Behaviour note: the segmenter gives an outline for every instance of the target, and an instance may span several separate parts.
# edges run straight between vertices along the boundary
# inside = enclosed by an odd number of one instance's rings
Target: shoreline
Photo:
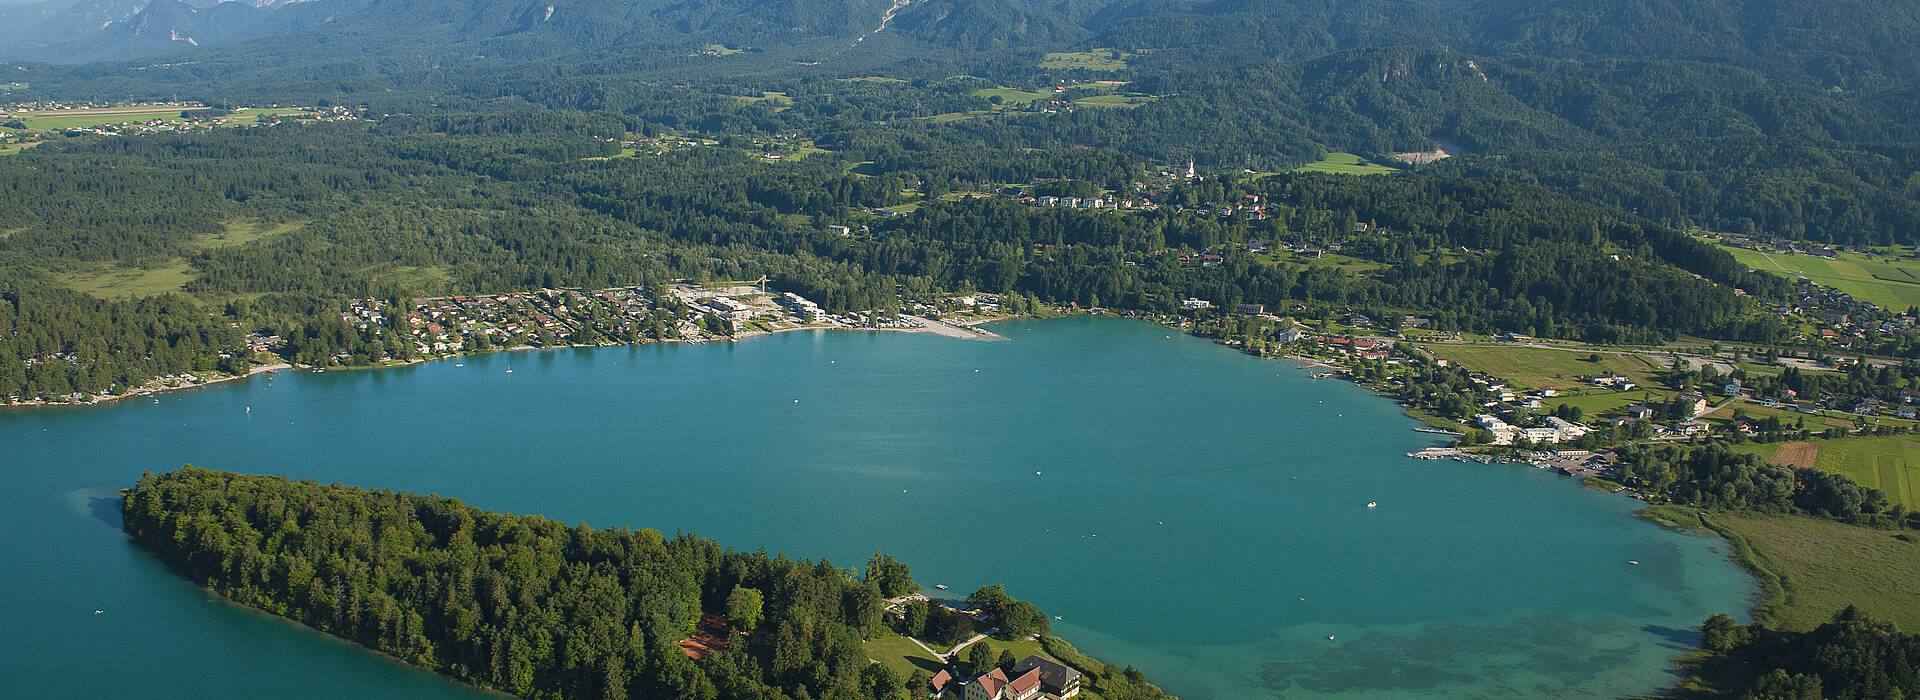
[[[373,365],[357,366],[315,367],[282,361],[251,367],[246,374],[222,376],[187,385],[160,387],[113,395],[90,395],[85,400],[67,401],[34,400],[0,403],[0,411],[90,407],[111,404],[129,398],[158,396],[163,393],[202,388],[255,376],[282,372],[339,371],[357,371],[389,369],[425,363],[505,352],[554,350],[573,348],[634,347],[659,343],[692,344],[725,343],[800,331],[848,331],[926,333],[956,339],[983,341],[1007,340],[1003,336],[971,326],[1023,317],[1019,315],[1003,315],[962,323],[956,323],[903,314],[902,317],[921,321],[921,327],[861,327],[830,325],[806,326],[748,331],[720,338],[695,340],[682,338],[648,339],[636,342],[614,342],[586,345],[561,345],[547,346],[521,345],[477,351],[464,350],[460,352]]]
[[[129,398],[152,397],[165,393],[209,387],[214,385],[253,377],[260,374],[274,374],[284,371],[299,371],[300,366],[283,361],[270,364],[251,367],[246,374],[221,376],[192,384],[151,388],[119,394],[103,395],[90,395],[86,399],[77,401],[49,401],[36,399],[18,402],[0,403],[0,410],[21,409],[37,409],[71,407],[76,408],[112,404]]]

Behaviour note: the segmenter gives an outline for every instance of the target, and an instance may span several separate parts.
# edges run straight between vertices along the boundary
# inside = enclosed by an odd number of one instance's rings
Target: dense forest
[[[1737,685],[1719,689],[1724,696],[1760,700],[1885,699],[1910,697],[1920,686],[1920,635],[1902,632],[1890,624],[1874,620],[1851,606],[1836,613],[1831,620],[1806,633],[1776,630],[1757,624],[1741,626],[1729,615],[1712,615],[1703,625],[1703,657],[1692,662],[1698,672],[1706,672],[1719,679],[1739,679]]]
[[[907,566],[877,553],[863,575],[828,564],[733,550],[695,535],[569,525],[548,518],[487,512],[452,499],[190,468],[145,476],[123,498],[124,529],[183,575],[236,602],[271,612],[462,681],[528,698],[821,698],[903,700],[918,695],[884,664],[870,664],[861,640],[883,630],[883,597],[915,591]],[[992,585],[973,596],[994,612],[1045,631],[1045,614]],[[678,645],[701,628],[713,629],[723,619],[723,641],[697,662]],[[1111,671],[1113,697],[1158,698],[1158,690]],[[1104,667],[1080,656],[1076,660],[1097,677]]]

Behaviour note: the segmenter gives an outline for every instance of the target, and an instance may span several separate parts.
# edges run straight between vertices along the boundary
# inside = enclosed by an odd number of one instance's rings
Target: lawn
[[[1818,449],[1815,465],[1822,469],[1839,473],[1863,485],[1882,490],[1892,502],[1905,505],[1910,509],[1920,508],[1920,437],[1909,435],[1894,436],[1852,437],[1833,440],[1817,439],[1809,441]],[[1738,448],[1771,459],[1781,446],[1777,444],[1742,446]]]
[[[1385,174],[1397,172],[1396,168],[1371,163],[1354,154],[1335,152],[1328,153],[1318,162],[1306,164],[1295,169],[1295,172],[1305,172],[1362,175]]]
[[[935,674],[942,666],[937,659],[905,636],[886,631],[865,642],[864,646],[869,657],[889,666],[904,678],[911,676],[916,669],[923,669]],[[1044,652],[1039,642],[1026,640],[1005,641],[989,637],[975,643],[988,645],[996,659],[1003,650],[1010,651],[1015,659],[1023,659],[1029,655],[1038,655],[1050,659],[1054,658]],[[961,650],[961,658],[966,656],[972,651],[973,645]],[[944,650],[945,646],[928,643],[935,648]]]
[[[909,677],[917,670],[923,669],[935,674],[944,665],[908,638],[890,631],[885,631],[877,634],[864,644],[868,656],[889,666],[904,679]]]
[[[1091,51],[1048,53],[1039,64],[1041,68],[1058,70],[1081,69],[1097,71],[1116,71],[1126,69],[1128,65],[1125,60],[1133,54],[1107,49],[1095,49]]]
[[[1755,611],[1775,625],[1790,630],[1807,630],[1830,619],[1835,612],[1851,603],[1877,619],[1893,622],[1904,630],[1920,629],[1920,539],[1911,531],[1880,530],[1809,517],[1742,513],[1716,513],[1707,519],[1745,538],[1759,567],[1779,578],[1786,595],[1778,605]]]
[[[1753,269],[1767,271],[1789,277],[1805,276],[1816,283],[1836,288],[1859,299],[1887,307],[1902,309],[1920,304],[1920,260],[1853,253],[1839,253],[1833,261],[1802,255],[1770,255],[1742,248],[1725,247],[1737,260]]]
[[[1579,376],[1617,372],[1627,376],[1644,388],[1653,384],[1653,368],[1630,355],[1599,353],[1599,362],[1588,361],[1589,352],[1525,347],[1510,345],[1467,345],[1434,344],[1425,346],[1429,351],[1468,369],[1505,379],[1522,388],[1546,388],[1569,389],[1581,387]],[[1636,390],[1627,393],[1637,397],[1643,392]]]

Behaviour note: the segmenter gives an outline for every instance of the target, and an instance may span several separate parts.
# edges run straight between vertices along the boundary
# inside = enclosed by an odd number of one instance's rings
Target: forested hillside
[[[1659,342],[1682,333],[1762,341],[1781,340],[1785,329],[1754,304],[1786,293],[1784,280],[1748,272],[1728,255],[1653,221],[1569,200],[1540,188],[1410,176],[1374,179],[1295,175],[1169,182],[1135,157],[1081,149],[971,148],[913,132],[864,128],[826,137],[807,159],[771,161],[731,139],[710,146],[684,140],[626,155],[628,133],[666,133],[669,127],[626,114],[521,112],[404,118],[52,143],[0,160],[0,186],[31,195],[0,201],[0,265],[16,271],[15,331],[0,340],[21,364],[1,393],[23,398],[124,388],[138,371],[178,367],[173,354],[146,352],[157,323],[191,329],[156,335],[195,365],[245,366],[244,358],[220,357],[240,334],[258,332],[287,338],[289,360],[326,365],[341,356],[408,357],[412,346],[346,329],[338,315],[349,297],[391,299],[560,287],[599,288],[676,279],[751,279],[764,275],[835,310],[885,309],[952,289],[1027,294],[1050,302],[1172,311],[1186,297],[1290,307],[1308,318],[1358,311],[1384,318],[1418,312],[1449,330],[1525,332],[1606,342]],[[191,301],[102,302],[56,289],[77,271],[153,267],[184,268]],[[1160,202],[1150,211],[1092,211],[1037,207],[991,192],[1039,179]],[[275,222],[273,235],[231,246],[208,243],[220,229],[248,221]],[[1249,252],[1254,244],[1341,249],[1343,264]],[[873,212],[905,203],[919,207],[912,216],[887,218]],[[139,322],[82,321],[118,309]],[[828,225],[861,226],[861,236],[834,235]],[[651,115],[681,124],[700,112]],[[1204,252],[1221,260],[1204,266],[1186,255]]]

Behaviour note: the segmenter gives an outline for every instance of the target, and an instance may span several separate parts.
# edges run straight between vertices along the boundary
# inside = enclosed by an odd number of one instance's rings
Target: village
[[[662,295],[655,295],[642,285],[595,290],[543,289],[538,291],[419,299],[403,314],[395,314],[388,300],[352,299],[340,313],[341,321],[371,337],[392,334],[412,348],[416,358],[507,348],[630,344],[653,341],[711,342],[796,330],[843,329],[927,331],[958,336],[990,338],[992,334],[973,326],[977,321],[996,317],[1001,307],[997,295],[968,294],[908,303],[903,312],[871,311],[834,314],[795,292],[773,292],[760,282],[706,286],[680,282],[665,286]],[[279,352],[284,341],[276,336],[255,334],[248,339],[255,352]],[[333,359],[350,364],[356,359],[343,353]]]

